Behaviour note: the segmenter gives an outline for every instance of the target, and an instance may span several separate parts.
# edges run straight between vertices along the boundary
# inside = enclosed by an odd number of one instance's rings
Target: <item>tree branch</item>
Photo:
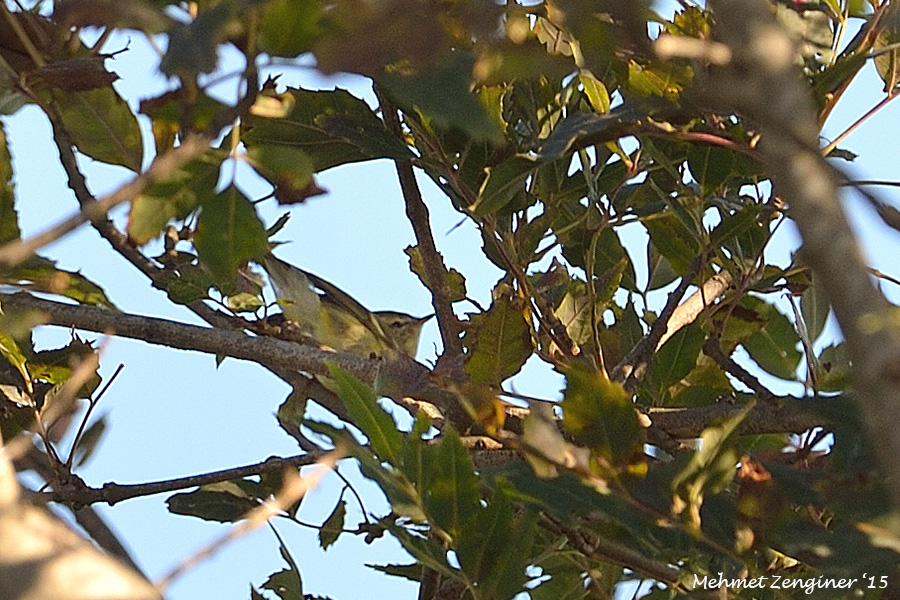
[[[287,371],[296,378],[303,377],[297,371],[323,375],[329,375],[328,363],[334,363],[371,386],[378,378],[389,389],[378,391],[396,399],[404,406],[411,407],[412,403],[404,400],[408,396],[437,405],[454,424],[453,412],[458,409],[454,396],[430,383],[430,371],[421,364],[407,360],[389,361],[365,358],[350,354],[326,351],[269,337],[253,337],[240,332],[210,328],[174,322],[163,319],[126,314],[97,307],[71,305],[37,298],[22,292],[10,295],[0,294],[0,301],[6,311],[37,310],[44,314],[49,324],[103,333],[113,332],[118,335],[172,348],[196,351],[253,361],[272,369]],[[772,406],[756,406],[743,422],[741,432],[754,433],[795,432],[826,424],[825,419],[811,411],[825,399],[810,400],[785,397],[776,399]],[[695,438],[716,419],[739,413],[740,406],[722,403],[710,407],[675,409],[651,409],[648,413],[653,425],[675,438]],[[518,407],[507,407],[506,429],[521,434],[523,421],[529,410]]]
[[[51,119],[55,140],[59,149],[61,162],[68,176],[69,184],[81,206],[81,210],[58,224],[26,240],[17,240],[0,247],[0,265],[15,266],[29,257],[40,248],[58,239],[88,221],[92,222],[101,234],[143,272],[153,279],[157,270],[113,225],[107,218],[108,211],[118,205],[132,200],[154,183],[169,176],[176,170],[209,148],[209,140],[200,136],[189,136],[176,148],[156,159],[146,171],[115,191],[99,199],[94,198],[88,190],[83,176],[78,168],[70,137],[60,125]]]
[[[757,435],[775,433],[799,433],[813,428],[831,426],[828,418],[824,416],[827,409],[844,401],[842,397],[814,398],[777,397],[773,402],[758,402],[750,411],[738,428],[739,435]],[[689,439],[698,438],[704,429],[718,420],[735,416],[745,409],[747,405],[725,402],[707,406],[687,408],[651,408],[646,413],[650,419],[653,427],[657,427],[673,437],[681,439]]]
[[[462,351],[460,336],[461,326],[453,310],[447,283],[448,271],[436,246],[430,226],[429,211],[423,200],[416,180],[412,162],[408,160],[395,160],[396,169],[406,207],[406,213],[415,233],[419,253],[422,259],[425,279],[432,296],[432,303],[441,334],[444,353],[448,356],[458,356]],[[375,92],[380,104],[382,115],[388,130],[399,139],[403,140],[403,132],[396,108],[376,87]]]
[[[610,373],[611,380],[622,383],[627,390],[636,386],[638,380],[651,360],[654,352],[667,332],[668,324],[685,293],[699,273],[704,258],[702,255],[695,258],[675,289],[670,293],[665,306],[657,319],[651,327],[649,332],[639,341]]]
[[[794,64],[793,44],[777,24],[764,1],[720,0],[711,3],[716,14],[717,35],[733,49],[733,63],[713,73],[698,99],[737,112],[757,122],[761,136],[759,148],[767,160],[774,185],[789,203],[789,216],[796,222],[802,238],[802,253],[833,306],[853,364],[853,380],[867,429],[888,481],[895,506],[900,506],[900,434],[896,426],[900,419],[900,331],[890,305],[873,284],[858,245],[840,204],[835,181],[818,148],[819,121],[808,88]]]
[[[178,478],[138,484],[127,484],[107,483],[98,488],[75,485],[39,494],[47,500],[57,502],[76,507],[98,503],[113,505],[124,500],[237,479],[267,473],[277,473],[313,464],[324,456],[324,451],[287,457],[271,457],[262,462],[238,467]]]

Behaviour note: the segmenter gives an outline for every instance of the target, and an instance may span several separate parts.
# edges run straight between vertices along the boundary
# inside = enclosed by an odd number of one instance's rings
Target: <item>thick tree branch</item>
[[[241,332],[191,325],[158,318],[133,315],[102,308],[67,304],[41,299],[21,292],[12,295],[0,294],[4,310],[37,310],[45,315],[48,324],[122,336],[182,350],[191,350],[248,360],[277,369],[287,369],[321,375],[329,375],[328,363],[333,363],[366,382],[373,383],[377,375],[387,372],[416,379],[429,372],[425,367],[412,361],[387,361],[365,358],[345,353],[327,351],[270,337],[252,337]]]
[[[416,180],[412,162],[408,160],[395,160],[396,169],[406,207],[406,213],[415,233],[418,250],[422,260],[427,285],[432,295],[432,303],[441,333],[444,352],[447,356],[458,356],[462,351],[460,336],[461,326],[453,311],[447,282],[448,272],[442,257],[438,251],[431,230],[428,209],[423,200]],[[375,92],[380,104],[382,115],[387,128],[401,141],[404,136],[396,108],[376,87]]]
[[[890,475],[889,484],[895,505],[900,507],[900,431],[895,425],[900,421],[900,333],[892,308],[872,282],[856,240],[840,204],[836,183],[818,148],[818,118],[809,91],[794,64],[794,45],[775,22],[767,4],[759,0],[721,0],[711,3],[716,15],[717,35],[733,50],[734,58],[727,67],[714,71],[698,100],[735,111],[757,123],[761,136],[759,147],[767,161],[775,188],[789,203],[789,215],[796,223],[803,239],[801,251],[832,304],[848,347],[858,399],[873,446],[879,455],[883,472]]]
[[[410,397],[430,402],[446,413],[454,424],[453,412],[457,409],[455,397],[431,384],[428,368],[412,361],[388,361],[369,359],[346,353],[328,352],[307,346],[268,337],[253,337],[240,332],[215,329],[154,318],[126,314],[98,307],[80,306],[39,299],[24,293],[8,295],[0,294],[0,301],[6,310],[37,310],[44,313],[48,324],[122,336],[177,349],[196,351],[253,361],[272,369],[289,372],[300,378],[299,371],[327,376],[329,363],[334,363],[368,384],[375,384],[376,378],[389,388],[379,391],[411,407],[412,403],[403,399]],[[823,399],[814,400],[785,397],[770,406],[756,406],[743,422],[741,432],[752,433],[796,432],[827,424],[824,418],[812,412]],[[695,438],[716,419],[736,414],[742,407],[721,402],[711,407],[676,409],[651,409],[648,413],[653,425],[675,438]],[[528,409],[508,407],[506,428],[519,434]]]
[[[738,428],[738,433],[742,435],[757,435],[773,433],[799,433],[818,427],[827,427],[831,424],[824,415],[827,409],[843,401],[841,397],[823,398],[806,398],[780,397],[772,402],[759,402],[754,406]],[[653,408],[645,412],[651,421],[653,427],[657,427],[673,437],[681,439],[698,438],[704,429],[719,420],[735,416],[745,409],[747,405],[721,402],[713,405],[693,408]]]

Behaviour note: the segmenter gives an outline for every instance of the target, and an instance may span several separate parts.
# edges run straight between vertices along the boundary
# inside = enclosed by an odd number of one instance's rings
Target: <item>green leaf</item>
[[[472,327],[467,330],[463,342],[469,352],[465,367],[466,372],[475,382],[489,384],[499,384],[519,371],[534,351],[529,327],[523,315],[523,307],[519,300],[503,295],[494,301],[488,311],[472,321]]]
[[[54,261],[38,256],[33,256],[24,263],[0,275],[0,282],[5,282],[32,290],[55,294],[70,298],[84,304],[114,308],[114,306],[105,294],[104,290],[80,273],[67,271],[56,268]]]
[[[443,576],[450,578],[458,576],[458,572],[447,563],[446,550],[442,547],[440,542],[434,538],[425,538],[412,532],[388,519],[384,519],[378,522],[397,539],[406,551],[424,567],[434,570]]]
[[[343,532],[346,514],[346,503],[342,497],[338,502],[332,512],[319,529],[319,544],[322,549],[326,550],[337,541],[338,538]]]
[[[242,140],[250,148],[262,144],[287,146],[302,151],[311,158],[314,172],[319,172],[338,165],[381,158],[408,159],[413,156],[405,145],[391,135],[365,102],[340,88],[327,91],[313,91],[301,89],[290,89],[286,92],[293,101],[293,105],[288,114],[281,118],[248,117],[242,131]]]
[[[208,73],[216,69],[218,45],[228,34],[229,26],[236,24],[240,2],[232,0],[225,0],[214,4],[204,3],[195,18],[184,24],[178,24],[169,31],[169,41],[167,51],[158,68],[168,76],[181,76],[186,79],[192,79],[196,73]]]
[[[594,335],[591,306],[585,282],[572,279],[565,294],[554,312],[557,317],[566,328],[567,333],[573,342],[584,347],[592,344]],[[602,328],[602,314],[609,299],[605,297],[597,297],[594,309],[594,319]]]
[[[696,366],[705,337],[704,333],[699,323],[695,322],[677,331],[656,353],[646,372],[643,385],[653,399],[657,402],[664,400],[666,390],[687,376]]]
[[[611,102],[609,93],[604,83],[599,80],[589,71],[582,70],[579,74],[579,80],[584,88],[584,92],[594,110],[601,114],[609,112]]]
[[[825,327],[831,308],[829,301],[818,285],[814,284],[805,290],[800,299],[800,309],[810,341],[813,342],[818,339]]]
[[[636,290],[636,277],[633,264],[613,227],[605,227],[589,236],[586,232],[578,238],[568,234],[562,237],[563,249],[563,256],[572,264],[587,270],[590,266],[589,258],[593,258],[592,269],[592,275],[598,278],[597,284],[604,284],[613,288],[610,292],[610,297],[620,283],[625,289]],[[599,295],[601,286],[597,285]],[[593,257],[589,254],[593,248]]]
[[[244,262],[264,255],[269,249],[265,229],[249,199],[233,185],[201,203],[201,212],[198,220],[195,244],[201,262],[218,281],[225,282],[231,281],[238,274],[238,269]]]
[[[14,367],[22,375],[22,383],[31,382],[31,376],[28,371],[27,360],[24,354],[16,341],[1,330],[0,332],[0,355]]]
[[[56,386],[66,383],[72,375],[74,369],[81,363],[94,360],[96,352],[90,343],[81,340],[76,337],[65,346],[54,349],[40,351],[33,354],[28,361],[28,370],[34,379],[44,380]],[[89,398],[99,385],[101,380],[96,368],[91,376],[75,394],[76,398]],[[52,396],[48,394],[48,402]]]
[[[688,151],[687,163],[695,180],[700,186],[704,197],[711,195],[723,184],[728,180],[732,173],[734,162],[734,154],[732,150],[710,146],[692,145]]]
[[[641,219],[649,234],[651,242],[663,256],[667,259],[674,270],[680,274],[687,272],[693,260],[698,254],[700,250],[700,246],[696,238],[672,212],[665,212],[655,214]]]
[[[75,451],[73,464],[80,467],[86,464],[95,453],[107,429],[108,424],[107,415],[104,414],[98,418],[90,425],[85,429],[79,441],[78,446],[73,450]]]
[[[575,146],[582,147],[613,141],[624,135],[636,122],[648,115],[647,105],[630,105],[618,107],[604,114],[580,112],[569,115],[554,128],[541,147],[539,152],[541,160],[555,160],[569,154]]]
[[[845,390],[848,385],[851,372],[851,367],[844,342],[827,346],[823,349],[817,358],[817,369],[816,374],[817,392],[839,392]]]
[[[686,85],[690,84],[693,78],[693,71],[691,67],[677,61],[653,62],[646,64],[641,64],[633,60],[628,64],[628,78],[627,85],[630,92],[639,96],[667,97],[665,98],[677,97]]]
[[[281,205],[301,203],[309,197],[309,189],[322,190],[314,184],[312,159],[302,150],[288,146],[276,144],[259,144],[250,148],[247,154],[258,173],[275,187],[274,195]]]
[[[329,365],[333,379],[339,387],[339,396],[346,407],[351,420],[367,437],[376,455],[381,459],[387,461],[393,465],[397,465],[399,461],[398,454],[402,446],[402,438],[393,419],[377,402],[377,398],[373,391],[367,386],[335,365]]]
[[[566,387],[561,405],[563,412],[563,425],[574,437],[578,443],[587,446],[607,459],[614,466],[625,466],[641,450],[644,439],[644,431],[640,425],[637,412],[629,396],[621,386],[608,380],[605,376],[577,368],[572,368],[565,371]]]
[[[365,566],[388,575],[400,577],[404,578],[408,580],[417,582],[421,581],[423,568],[421,564],[417,563],[412,563],[408,564],[392,564],[384,565],[366,564]]]
[[[211,150],[177,169],[165,179],[154,183],[132,202],[127,229],[129,238],[139,245],[146,244],[160,233],[171,220],[184,219],[202,203],[213,201],[220,169],[224,156],[220,151]]]
[[[407,109],[416,108],[441,127],[460,129],[476,139],[501,140],[500,131],[488,114],[479,97],[470,91],[473,81],[472,75],[476,57],[468,52],[452,51],[442,63],[409,75],[396,71],[386,72],[374,78],[378,84],[398,105]]]
[[[143,160],[143,148],[141,132],[136,118],[126,103],[111,86],[88,91],[63,93],[55,91],[53,101],[74,144],[79,151],[96,160],[125,167],[135,172],[140,172]]]
[[[645,291],[652,291],[666,286],[676,280],[678,276],[667,259],[658,251],[655,245],[651,243],[646,246],[647,250],[648,278],[647,286]]]
[[[756,314],[766,320],[766,325],[741,342],[754,361],[768,373],[785,380],[795,380],[802,354],[797,348],[799,337],[793,325],[788,318],[777,310],[774,306],[754,297],[746,296],[742,299],[741,304],[752,309]]]
[[[478,478],[469,453],[463,446],[457,433],[451,428],[445,428],[439,443],[435,446],[423,450],[433,453],[425,463],[430,467],[424,478],[425,487],[420,491],[427,513],[434,524],[455,537],[461,533],[468,522],[477,516],[481,509]]]
[[[525,568],[530,564],[531,543],[537,517],[536,511],[530,509],[517,518],[514,517],[515,509],[503,487],[496,490],[488,505],[466,529],[461,536],[456,550],[461,568],[471,580],[476,583],[481,598],[510,599],[521,591],[526,580]]]
[[[314,41],[321,35],[326,15],[322,3],[316,0],[271,0],[265,4],[259,30],[259,51],[275,56],[292,58],[310,50]]]
[[[170,513],[197,517],[205,520],[221,522],[234,522],[239,520],[249,511],[259,505],[259,496],[252,491],[259,484],[246,480],[238,480],[205,485],[193,491],[174,494],[165,501]]]
[[[694,453],[686,467],[672,480],[672,488],[684,503],[684,507],[690,509],[694,519],[699,519],[699,510],[705,495],[717,493],[725,488],[734,478],[739,457],[735,442],[737,428],[753,408],[754,403],[750,403],[737,414],[724,420],[719,424],[708,427],[702,432],[700,448]]]
[[[530,600],[580,600],[586,597],[588,593],[584,578],[580,572],[573,570],[568,570],[561,573],[552,573],[550,578],[541,582],[539,586],[529,591]]]
[[[18,218],[15,208],[15,188],[13,180],[13,171],[10,152],[8,147],[5,128],[0,123],[0,244],[21,238],[21,234],[18,224]]]
[[[466,291],[465,278],[457,269],[451,268],[447,271],[447,276],[444,282],[444,286],[449,292],[449,302],[458,302],[466,299]],[[404,249],[404,253],[408,256],[410,269],[427,288],[432,289],[432,285],[428,279],[420,252],[418,246],[409,246]]]
[[[757,204],[751,204],[734,213],[724,215],[719,223],[710,233],[710,244],[713,246],[733,245],[735,240],[740,237],[749,229],[757,225],[757,219],[760,212],[761,206]]]
[[[882,53],[875,57],[875,68],[884,83],[884,91],[889,92],[900,84],[900,49],[884,50],[892,46],[900,41],[900,30],[894,29],[884,29],[878,35],[872,48],[874,51],[882,50]]]
[[[524,193],[526,179],[538,166],[535,161],[524,157],[516,156],[493,167],[485,168],[486,176],[479,187],[477,199],[468,209],[479,216],[490,215],[500,210],[512,201],[519,194]]]
[[[301,573],[298,566],[285,545],[283,540],[278,536],[280,545],[279,549],[282,556],[288,564],[288,568],[272,574],[262,587],[276,593],[281,600],[305,600],[306,596],[303,594]]]

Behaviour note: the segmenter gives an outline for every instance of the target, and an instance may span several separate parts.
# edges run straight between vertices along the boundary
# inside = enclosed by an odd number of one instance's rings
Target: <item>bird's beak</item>
[[[423,324],[435,316],[434,312],[430,314],[416,319],[417,321],[418,322]]]

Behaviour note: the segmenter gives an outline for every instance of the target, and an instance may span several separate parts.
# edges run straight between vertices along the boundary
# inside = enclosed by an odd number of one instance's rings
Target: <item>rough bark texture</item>
[[[822,157],[818,145],[818,123],[812,98],[794,63],[794,45],[779,27],[764,0],[720,0],[710,3],[715,13],[719,39],[730,47],[734,56],[728,65],[713,70],[699,100],[735,112],[754,122],[761,134],[759,148],[768,163],[775,191],[789,204],[789,213],[802,235],[802,256],[811,267],[831,302],[847,344],[853,367],[854,386],[868,432],[886,474],[900,473],[900,400],[900,335],[893,309],[871,281],[858,244],[840,202],[832,172]],[[900,477],[892,476],[889,483],[895,505],[900,506]]]

